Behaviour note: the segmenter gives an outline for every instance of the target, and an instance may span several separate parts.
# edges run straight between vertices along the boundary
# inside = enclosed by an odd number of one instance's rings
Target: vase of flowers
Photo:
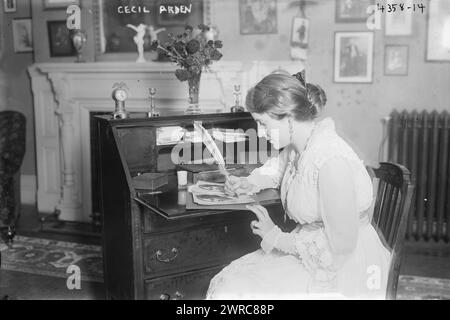
[[[188,106],[185,112],[187,114],[197,114],[202,112],[199,106],[199,91],[201,75],[203,70],[207,70],[212,63],[221,59],[222,55],[218,49],[222,48],[222,42],[219,40],[215,40],[209,27],[201,23],[196,30],[191,26],[186,26],[184,32],[176,36],[171,33],[168,34],[168,40],[164,45],[157,41],[152,42],[152,49],[157,50],[166,56],[179,67],[175,72],[177,79],[183,82],[187,80],[188,86]]]

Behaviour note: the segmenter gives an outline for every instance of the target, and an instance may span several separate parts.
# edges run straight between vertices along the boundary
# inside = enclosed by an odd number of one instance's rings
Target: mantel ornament
[[[136,33],[136,34],[133,38],[133,39],[136,44],[138,52],[138,58],[135,62],[141,63],[145,63],[146,61],[144,55],[144,45],[145,41],[144,38],[148,29],[151,41],[151,42],[159,40],[158,39],[158,33],[162,32],[163,31],[167,29],[163,28],[162,28],[155,30],[153,26],[151,25],[149,26],[141,23],[137,26],[135,26],[131,24],[127,24],[127,27],[133,29]]]
[[[116,83],[113,85],[113,89],[112,96],[115,101],[115,110],[113,114],[113,119],[123,119],[128,118],[128,114],[125,107],[125,102],[128,97],[128,91],[127,93],[128,88],[124,82],[120,82],[122,83]]]

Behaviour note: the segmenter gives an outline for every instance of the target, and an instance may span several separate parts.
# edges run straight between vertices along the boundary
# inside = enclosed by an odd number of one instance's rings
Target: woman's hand
[[[252,192],[254,186],[250,183],[248,182],[247,178],[243,177],[240,177],[229,175],[225,183],[225,193],[230,195],[234,195],[247,194]]]
[[[256,214],[259,220],[255,220],[251,222],[250,226],[252,230],[253,233],[263,238],[268,232],[272,230],[272,229],[275,225],[269,215],[267,209],[260,205],[247,205],[246,208],[250,210]]]

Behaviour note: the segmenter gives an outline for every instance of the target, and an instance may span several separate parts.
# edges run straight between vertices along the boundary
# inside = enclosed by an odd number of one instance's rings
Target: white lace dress
[[[253,171],[248,179],[261,189],[279,187],[281,197],[287,216],[299,224],[291,233],[295,243],[295,249],[289,251],[276,249],[269,251],[260,249],[236,260],[227,266],[212,279],[207,294],[207,299],[277,299],[354,298],[383,299],[385,294],[390,258],[390,253],[384,246],[373,226],[369,223],[373,194],[372,183],[363,163],[348,144],[336,134],[333,120],[327,118],[318,122],[305,149],[295,165],[293,161],[295,153],[288,146],[277,157],[271,159],[261,167]],[[351,168],[354,190],[360,219],[356,246],[350,255],[346,255],[344,259],[337,259],[331,251],[321,213],[322,206],[318,185],[318,177],[322,166],[329,161],[338,158],[346,160]]]

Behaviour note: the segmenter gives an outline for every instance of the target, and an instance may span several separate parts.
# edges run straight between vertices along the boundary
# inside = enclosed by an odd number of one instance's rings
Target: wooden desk
[[[182,196],[178,189],[175,170],[167,170],[169,184],[160,188],[163,193],[155,195],[144,194],[133,188],[132,178],[138,170],[150,172],[156,168],[157,159],[153,159],[148,151],[153,146],[146,146],[145,141],[136,141],[136,146],[130,146],[134,140],[126,140],[121,132],[122,127],[129,133],[135,130],[141,134],[150,133],[155,124],[162,125],[191,122],[190,117],[180,117],[178,123],[174,118],[153,120],[110,120],[105,117],[97,117],[97,123],[99,143],[98,166],[98,177],[101,188],[101,208],[103,219],[103,254],[106,295],[107,299],[203,299],[212,277],[231,261],[260,247],[260,238],[252,234],[249,223],[257,217],[250,211],[204,210],[187,210],[183,204],[179,204]],[[214,121],[236,125],[254,125],[249,114],[241,114],[238,122],[235,115],[222,114],[214,116],[204,115],[203,120]],[[284,228],[291,228],[282,224],[283,211],[280,203],[276,201],[269,204],[269,210],[274,221]],[[141,157],[135,152],[147,152],[141,162],[137,161]],[[132,155],[125,150],[135,150]],[[147,141],[156,141],[152,138]]]

